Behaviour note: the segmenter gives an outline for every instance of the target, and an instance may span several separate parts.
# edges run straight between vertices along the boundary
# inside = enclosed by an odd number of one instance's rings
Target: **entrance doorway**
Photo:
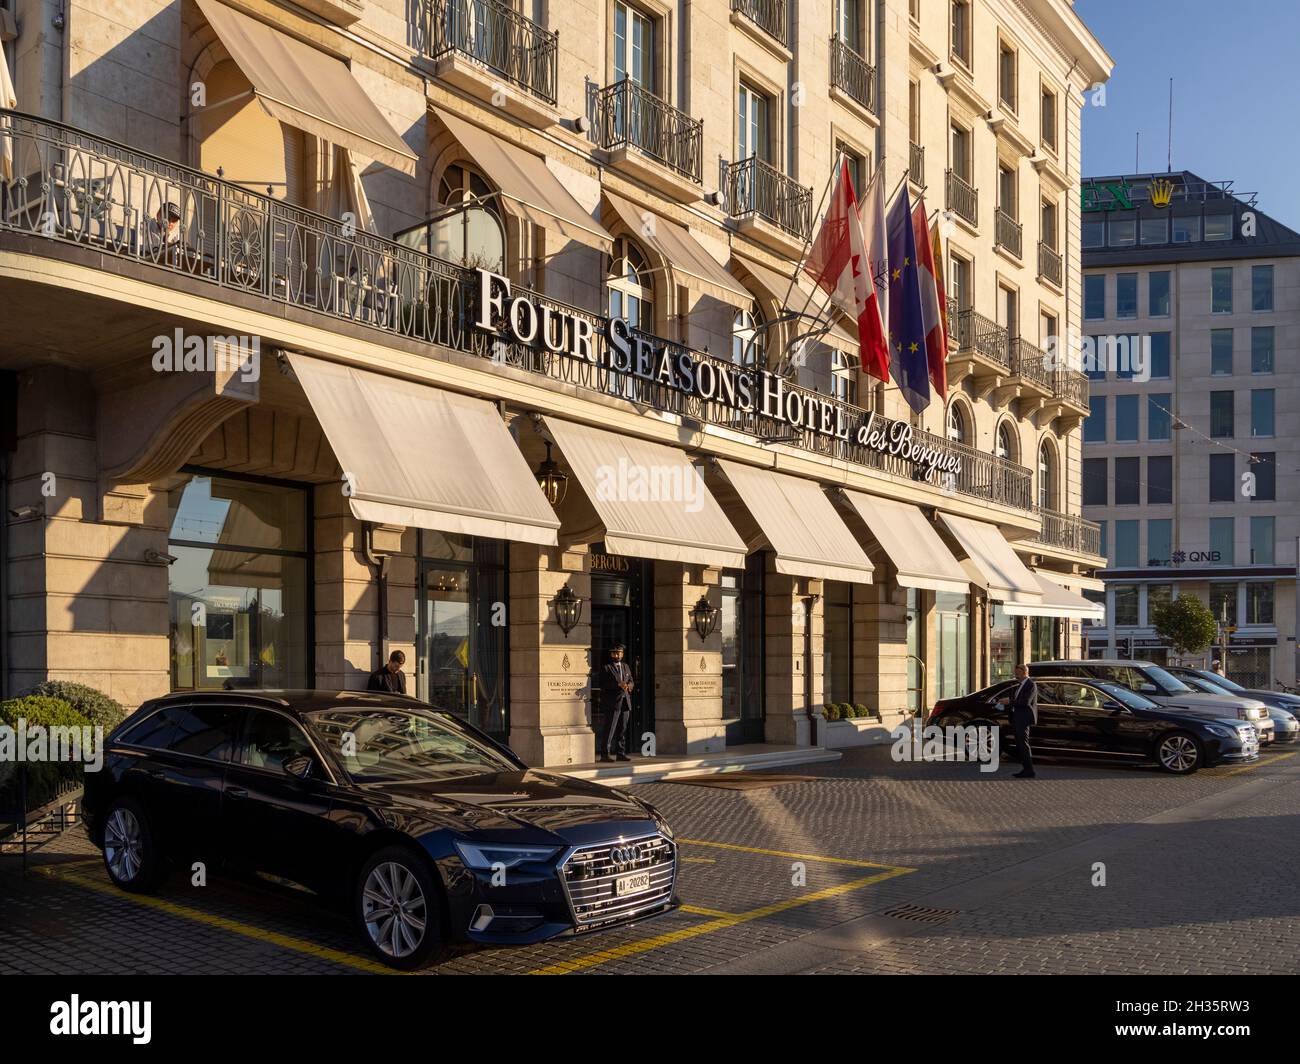
[[[621,644],[625,647],[624,661],[633,673],[632,711],[628,727],[628,753],[640,752],[643,733],[654,731],[653,684],[647,666],[653,659],[653,595],[650,562],[596,551],[591,556],[592,585],[591,720],[598,752],[602,752],[608,723],[601,701],[601,680],[611,647]]]
[[[763,592],[764,552],[755,552],[747,558],[745,569],[724,569],[721,577],[722,693],[726,745],[763,742],[764,737],[764,637]]]

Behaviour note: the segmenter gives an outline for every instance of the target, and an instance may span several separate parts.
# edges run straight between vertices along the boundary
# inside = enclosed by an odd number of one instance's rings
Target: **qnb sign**
[[[950,450],[933,447],[919,440],[909,424],[836,403],[815,393],[790,386],[785,379],[761,368],[743,368],[698,355],[683,347],[640,334],[624,318],[602,318],[599,335],[590,318],[537,300],[533,295],[515,294],[508,278],[482,269],[478,271],[476,328],[527,346],[580,360],[746,414],[769,418],[783,425],[848,442],[916,465],[928,480],[939,474],[955,478],[961,472],[961,456]]]

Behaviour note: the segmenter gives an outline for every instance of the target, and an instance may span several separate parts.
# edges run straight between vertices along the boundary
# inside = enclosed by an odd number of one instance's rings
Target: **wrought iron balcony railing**
[[[960,309],[954,300],[950,299],[948,313],[951,336],[956,338],[959,352],[973,352],[1009,372],[1011,364],[1007,329],[972,309]]]
[[[876,69],[870,63],[837,34],[832,38],[830,45],[831,67],[831,83],[873,114],[876,114]]]
[[[925,186],[925,150],[923,146],[913,143],[909,143],[909,159],[910,175],[913,182],[920,186]]]
[[[1084,410],[1089,407],[1090,393],[1089,380],[1086,374],[1079,370],[1064,368],[1054,370],[1052,380],[1052,388],[1054,396]]]
[[[13,180],[0,180],[0,233],[91,249],[100,257],[142,264],[161,282],[170,274],[178,285],[207,287],[215,300],[232,291],[263,300],[267,313],[309,312],[436,349],[448,348],[581,390],[631,399],[664,411],[763,438],[791,433],[789,424],[756,408],[748,410],[612,367],[606,351],[606,322],[602,317],[515,286],[514,292],[587,322],[593,357],[580,359],[539,345],[508,340],[475,327],[479,314],[476,272],[330,218],[251,191],[212,176],[36,116],[0,110],[0,124],[7,122],[13,157]],[[913,429],[913,448],[960,456],[960,470],[934,487],[1027,512],[1032,510],[1032,473],[1023,466],[931,433]],[[797,429],[794,446],[896,477],[918,478],[917,465],[904,454],[891,454],[848,438]],[[843,424],[861,424],[868,411],[785,381],[808,404],[831,404]],[[732,362],[694,351],[691,357],[734,373]],[[679,344],[647,336],[655,345],[685,351]]]
[[[731,10],[742,14],[780,44],[786,46],[789,42],[788,25],[785,0],[731,0]]]
[[[946,171],[946,207],[973,225],[978,225],[978,191],[954,171],[950,169]]]
[[[1036,541],[1053,547],[1096,556],[1100,554],[1100,525],[1077,516],[1038,506],[1034,506],[1041,522]]]
[[[1011,373],[1029,382],[1050,393],[1052,389],[1052,372],[1047,354],[1042,349],[1022,338],[1017,337],[1010,340],[1011,360]]]
[[[770,164],[754,156],[737,162],[722,164],[721,186],[724,191],[730,217],[737,218],[757,216],[802,239],[806,239],[811,232],[812,214],[812,189],[799,184]]]
[[[1063,260],[1061,254],[1041,240],[1038,244],[1038,275],[1040,279],[1048,281],[1059,288],[1062,284],[1063,272]]]
[[[1023,228],[1021,223],[1002,208],[996,208],[995,213],[995,244],[1004,248],[1017,258],[1021,258]]]
[[[420,51],[435,61],[450,53],[466,57],[551,105],[557,101],[558,53],[558,34],[544,29],[501,0],[421,0],[419,25]]]
[[[702,124],[627,78],[597,91],[595,100],[596,130],[600,146],[608,151],[629,147],[698,183],[702,182]]]

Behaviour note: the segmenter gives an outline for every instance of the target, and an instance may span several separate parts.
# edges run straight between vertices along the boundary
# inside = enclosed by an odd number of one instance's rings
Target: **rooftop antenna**
[[[1173,83],[1174,79],[1170,76],[1169,83],[1169,104],[1168,127],[1168,144],[1167,167],[1167,173],[1172,173],[1172,123],[1173,101]]]
[[[1140,162],[1140,131],[1135,132],[1135,162],[1134,173],[1137,174],[1141,173]]]

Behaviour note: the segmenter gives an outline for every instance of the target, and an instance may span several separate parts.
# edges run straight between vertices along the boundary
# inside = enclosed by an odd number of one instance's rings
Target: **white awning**
[[[745,546],[688,456],[676,448],[547,416],[543,421],[601,522],[605,549],[613,554],[718,567],[742,567],[745,560]]]
[[[1105,614],[1104,604],[1094,603],[1073,591],[1035,571],[1031,571],[1042,593],[1042,602],[1037,604],[1019,603],[1007,603],[1004,607],[1005,612],[1009,615],[1080,619],[1090,620],[1100,623],[1104,622]]]
[[[874,567],[819,483],[799,477],[719,459],[718,465],[756,527],[741,530],[751,539],[750,547],[765,545],[774,551],[776,571],[786,575],[871,584]]]
[[[897,582],[902,586],[967,595],[970,589],[968,576],[944,543],[935,528],[917,506],[845,489],[844,497],[871,532],[897,569]]]
[[[239,69],[247,77],[260,104],[272,118],[413,176],[418,158],[388,122],[344,62],[216,0],[196,0],[202,14]]]
[[[321,360],[290,352],[289,361],[344,472],[352,513],[361,520],[550,546],[557,546],[559,522],[496,408],[489,402],[413,382]]]
[[[941,512],[940,517],[967,555],[971,564],[980,577],[979,584],[987,590],[990,598],[1005,603],[1037,604],[1042,597],[1038,582],[995,526],[988,523]]]
[[[1106,587],[1105,583],[1102,579],[1083,575],[1062,573],[1053,570],[1030,567],[1032,572],[1074,591],[1090,590],[1095,591],[1105,591]]]

